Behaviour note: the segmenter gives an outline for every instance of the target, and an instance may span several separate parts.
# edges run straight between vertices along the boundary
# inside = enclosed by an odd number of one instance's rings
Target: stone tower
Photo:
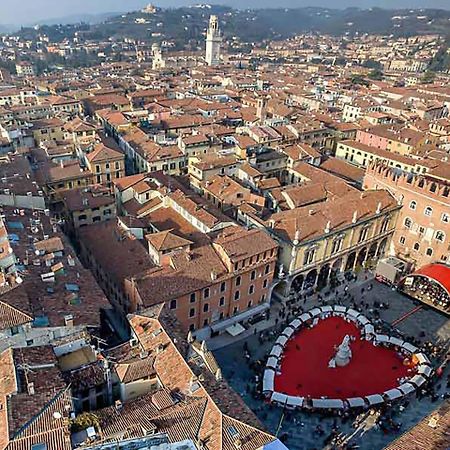
[[[206,44],[206,57],[205,57],[207,65],[216,65],[220,63],[220,50],[222,39],[221,33],[219,29],[219,25],[217,16],[213,15],[210,17],[209,26],[207,31]]]

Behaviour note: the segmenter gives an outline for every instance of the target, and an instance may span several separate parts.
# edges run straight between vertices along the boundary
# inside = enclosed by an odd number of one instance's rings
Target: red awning
[[[429,264],[422,267],[409,276],[422,276],[436,282],[442,286],[450,297],[450,266],[442,264],[434,263],[436,264]]]

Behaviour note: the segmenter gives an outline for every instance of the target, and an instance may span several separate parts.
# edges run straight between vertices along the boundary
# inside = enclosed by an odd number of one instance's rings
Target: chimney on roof
[[[310,209],[308,212],[309,216],[310,216],[314,215],[314,211],[315,213],[314,209]]]
[[[69,327],[73,327],[74,326],[73,315],[69,314],[70,315],[65,315],[64,318],[65,326]]]
[[[64,163],[62,159],[60,162],[60,167],[63,168],[64,168]]]
[[[217,279],[217,274],[215,270],[211,270],[210,277],[211,275],[211,280],[214,281]]]
[[[187,337],[187,342],[190,343],[194,342],[194,338],[192,333],[193,332],[189,331]]]
[[[222,373],[220,368],[218,368],[215,374],[215,377],[217,381],[221,381],[222,379]]]
[[[378,202],[376,212],[376,214],[379,214],[381,212],[381,208],[382,206],[381,202]]]
[[[274,221],[273,219],[269,221],[269,227],[272,229],[276,228],[275,227],[275,219]]]
[[[300,238],[300,230],[298,229],[296,229],[295,235],[293,243],[295,244],[293,245],[298,245]]]
[[[355,210],[353,214],[352,221],[352,223],[356,223],[357,221],[357,211]]]
[[[207,350],[208,351],[207,345],[205,340],[203,340],[201,344],[201,350],[204,354]]]
[[[329,233],[331,229],[331,223],[329,220],[327,223],[324,231],[326,232],[324,233]]]
[[[35,392],[34,383],[32,382],[28,382],[27,385],[27,389],[28,395],[32,396],[33,394],[34,396]]]

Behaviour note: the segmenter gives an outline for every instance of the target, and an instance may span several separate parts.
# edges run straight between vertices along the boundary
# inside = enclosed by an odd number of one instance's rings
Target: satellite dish
[[[60,412],[56,411],[53,414],[53,418],[57,420],[58,420],[62,418],[62,414]]]

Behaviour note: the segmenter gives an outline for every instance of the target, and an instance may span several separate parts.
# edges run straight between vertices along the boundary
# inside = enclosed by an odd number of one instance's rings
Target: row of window
[[[430,217],[431,217],[433,213],[433,209],[431,206],[427,206],[424,210],[424,215]],[[445,223],[449,223],[450,219],[450,215],[447,213],[442,213],[441,217],[441,221]],[[412,211],[417,209],[417,202],[414,200],[410,202],[409,207]]]
[[[426,255],[431,257],[433,254],[433,250],[430,246],[429,248],[427,248],[425,253]],[[415,242],[413,246],[413,248],[415,251],[419,251],[420,249],[420,244],[419,242]],[[399,240],[400,244],[404,245],[406,241],[406,238],[403,236],[401,236]]]
[[[189,312],[189,318],[191,318],[195,317],[195,309],[191,308]],[[239,313],[239,306],[234,306],[232,315],[235,315]],[[223,320],[225,318],[225,314],[222,310],[219,315],[219,320]],[[209,325],[209,319],[205,318],[203,322],[203,326],[205,327]],[[190,324],[189,329],[191,331],[195,331],[195,326],[194,324]],[[253,302],[250,300],[247,305],[247,308],[251,308],[253,306]],[[265,296],[264,294],[261,298],[260,302],[263,303],[265,300]]]
[[[252,264],[257,263],[261,260],[265,260],[269,257],[271,257],[275,256],[276,249],[272,249],[271,251],[265,251],[265,252],[261,254],[257,254],[256,256],[252,256],[249,258],[235,263],[234,266],[234,270],[236,271],[240,269],[242,269],[248,265],[254,265]],[[270,270],[270,266],[268,264],[265,268],[265,274],[268,274]]]
[[[434,234],[434,238],[438,241],[443,242],[445,241],[445,234],[442,230],[437,230]],[[413,222],[409,217],[405,217],[404,224],[405,228],[410,229],[412,228]],[[423,226],[419,226],[418,230],[421,235],[425,232],[425,228]]]

